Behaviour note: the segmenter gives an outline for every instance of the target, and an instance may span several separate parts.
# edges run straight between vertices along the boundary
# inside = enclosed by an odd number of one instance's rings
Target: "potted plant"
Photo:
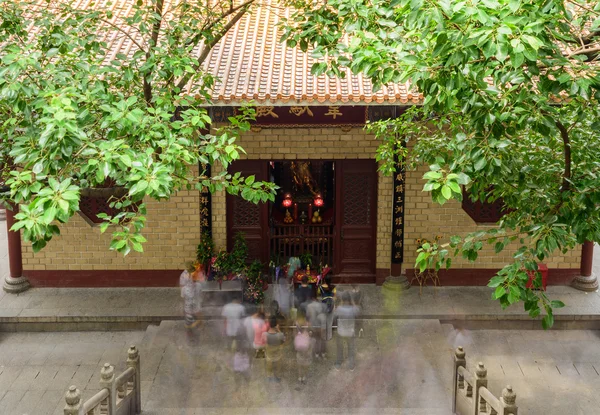
[[[245,237],[244,233],[240,232],[235,234],[233,248],[229,255],[229,265],[233,274],[239,275],[243,275],[245,272],[247,267],[248,253],[248,248]]]
[[[256,259],[246,270],[244,297],[247,301],[257,304],[263,301],[264,297],[264,293],[268,288],[268,282],[263,277],[263,264]]]
[[[208,275],[210,272],[209,268],[213,258],[214,254],[214,243],[211,236],[208,232],[203,232],[201,236],[200,242],[198,246],[196,251],[197,257],[197,261],[199,265],[201,271]]]
[[[225,250],[221,250],[212,258],[211,273],[209,280],[213,280],[222,281],[225,277],[231,273],[231,269],[229,255]]]
[[[313,263],[312,258],[312,254],[309,252],[303,252],[299,257],[302,265],[300,266],[304,269],[306,269],[308,267],[312,267]]]

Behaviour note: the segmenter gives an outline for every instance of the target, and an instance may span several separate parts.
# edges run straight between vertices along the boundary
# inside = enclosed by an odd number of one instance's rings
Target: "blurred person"
[[[245,339],[248,345],[253,345],[254,335],[253,322],[255,318],[258,318],[258,311],[257,307],[253,304],[246,304],[245,310],[246,316],[242,323],[243,329],[246,336]]]
[[[313,296],[313,292],[312,288],[308,283],[308,276],[304,275],[301,280],[301,284],[295,292],[295,305],[298,310],[303,314],[301,315],[306,315],[306,307],[308,303]]]
[[[278,301],[273,301],[271,302],[269,310],[269,318],[274,317],[277,319],[278,323],[281,329],[285,324],[286,318],[282,312],[281,313],[280,307]]]
[[[225,333],[228,340],[227,347],[234,351],[235,351],[236,347],[239,342],[242,335],[242,320],[245,316],[245,310],[239,297],[234,296],[232,300],[222,308],[222,315],[225,319]]]
[[[311,337],[309,330],[306,326],[300,326],[294,340],[294,345],[296,352],[296,356],[298,371],[298,381],[302,384],[306,384],[306,375],[312,362],[313,351],[315,343],[315,339]]]
[[[336,287],[332,284],[330,274],[324,277],[324,281],[319,287],[319,295],[320,299],[324,306],[324,312],[326,317],[325,340],[328,341],[332,339],[333,313],[335,306]]]
[[[363,297],[362,293],[357,285],[352,285],[350,292],[351,300],[352,304],[360,310],[362,310],[362,303]],[[355,328],[358,333],[358,338],[362,337],[363,333],[362,321],[358,319],[355,323]]]
[[[355,367],[355,321],[356,317],[359,313],[359,309],[352,304],[351,296],[349,292],[343,292],[341,296],[341,304],[334,310],[334,315],[337,320],[337,334],[336,338],[337,352],[335,367],[338,371],[340,369],[344,358],[344,342],[347,346],[348,350],[348,368],[352,371]]]
[[[269,313],[268,318],[275,317],[279,326],[279,328],[284,334],[286,338],[291,334],[291,330],[288,326],[288,321],[285,316],[280,310],[279,304],[276,300],[272,301],[269,309]]]
[[[259,309],[257,313],[255,318],[253,318],[252,323],[253,332],[254,336],[253,340],[253,344],[255,351],[255,358],[261,358],[265,357],[265,353],[266,341],[264,335],[269,329],[269,324],[265,320],[265,315],[263,311]]]
[[[285,341],[285,337],[279,328],[277,318],[272,316],[269,322],[269,328],[263,335],[264,342],[266,346],[266,361],[268,380],[279,382],[280,378],[278,376],[280,369],[280,364],[282,356],[282,345]]]
[[[284,276],[280,276],[277,280],[273,287],[273,298],[278,302],[281,313],[285,315],[285,316],[289,316],[290,310],[292,306],[292,284],[290,284],[290,280]]]
[[[235,375],[235,380],[236,386],[238,390],[247,384],[250,378],[250,360],[248,352],[249,344],[246,338],[241,338],[235,351],[233,358],[233,368]]]
[[[327,317],[325,313],[325,307],[323,303],[315,298],[312,298],[307,307],[307,319],[314,341],[314,345],[313,352],[316,358],[325,357],[326,349],[325,350],[326,327],[326,321]]]
[[[186,329],[191,329],[200,324],[200,320],[197,317],[201,310],[201,296],[202,282],[200,279],[201,276],[197,273],[193,264],[189,264],[186,270],[181,273],[179,282],[181,289],[181,298],[183,299],[184,307],[184,323]]]

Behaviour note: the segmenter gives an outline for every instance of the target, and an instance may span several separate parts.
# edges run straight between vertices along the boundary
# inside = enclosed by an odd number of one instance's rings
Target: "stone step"
[[[375,414],[398,415],[449,415],[449,409],[445,408],[372,408],[332,408],[334,409],[314,408],[221,408],[209,407],[207,408],[187,408],[183,409],[165,408],[160,408],[144,409],[144,415],[203,415],[207,414],[216,415],[313,415],[337,415],[341,414],[356,415],[371,415]]]

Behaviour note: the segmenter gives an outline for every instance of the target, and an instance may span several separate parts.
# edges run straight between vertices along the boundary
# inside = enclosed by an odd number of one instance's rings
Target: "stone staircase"
[[[356,339],[357,365],[353,372],[343,366],[338,372],[333,366],[336,355],[335,338],[327,344],[328,357],[324,360],[315,360],[307,377],[307,384],[301,385],[297,380],[297,366],[290,335],[285,345],[279,383],[266,381],[265,360],[251,358],[252,367],[247,380],[233,372],[231,368],[232,353],[228,349],[222,335],[223,321],[207,321],[191,335],[185,330],[181,321],[163,321],[157,326],[148,326],[142,342],[142,388],[144,414],[166,414],[170,413],[209,414],[283,414],[288,415],[350,413],[383,413],[413,415],[448,415],[451,405],[452,348],[445,341],[450,328],[436,320],[372,320],[360,321],[364,336]]]

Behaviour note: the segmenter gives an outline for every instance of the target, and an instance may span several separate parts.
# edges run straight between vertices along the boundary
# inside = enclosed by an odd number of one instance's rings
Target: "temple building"
[[[110,230],[102,235],[95,214],[106,209],[106,200],[87,196],[82,199],[81,210],[41,252],[34,254],[29,244],[22,243],[22,268],[33,287],[174,286],[185,263],[194,258],[202,230],[210,231],[218,248],[231,247],[233,236],[241,230],[246,236],[252,257],[267,263],[310,252],[318,261],[331,267],[335,281],[351,283],[381,283],[388,277],[403,274],[412,279],[417,246],[424,241],[484,229],[499,219],[502,206],[453,201],[441,206],[433,202],[428,193],[422,191],[424,168],[416,171],[399,171],[393,176],[381,175],[375,157],[380,142],[363,130],[367,121],[394,117],[410,106],[421,104],[422,96],[411,93],[406,84],[388,85],[375,93],[366,77],[348,72],[343,80],[311,75],[312,58],[299,50],[285,47],[280,41],[281,34],[276,25],[279,18],[270,8],[259,8],[241,19],[213,49],[205,68],[217,77],[210,113],[214,123],[223,122],[243,104],[253,102],[257,107],[257,118],[250,132],[243,134],[238,143],[248,152],[230,168],[261,180],[275,182],[280,188],[274,203],[253,204],[222,192],[210,195],[192,191],[181,191],[166,202],[148,201],[144,253],[133,252],[126,256],[109,250]],[[484,285],[497,270],[513,259],[511,249],[496,255],[492,246],[485,246],[475,264],[456,257],[451,269],[440,271],[441,285]],[[547,259],[549,284],[570,284],[591,257],[580,248]],[[127,40],[114,41],[115,53],[127,47]]]

